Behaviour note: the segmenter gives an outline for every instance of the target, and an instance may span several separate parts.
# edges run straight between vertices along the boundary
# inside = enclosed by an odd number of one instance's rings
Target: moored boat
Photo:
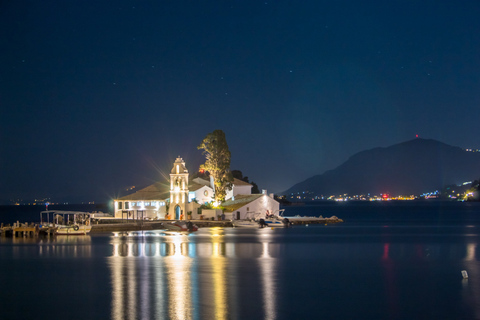
[[[291,225],[290,220],[279,215],[284,212],[283,208],[278,214],[268,214],[267,210],[267,214],[263,215],[259,213],[251,213],[247,214],[247,218],[243,220],[233,220],[232,223],[234,227],[247,227],[251,228],[278,227],[288,227]]]
[[[245,219],[236,220],[232,220],[232,224],[234,227],[251,228],[262,228],[266,225],[262,223],[262,219],[258,219],[258,213],[250,212],[248,212]]]
[[[91,230],[93,226],[87,225],[68,225],[64,226],[58,226],[56,230],[55,234],[60,235],[84,235],[88,234]]]
[[[268,219],[265,219],[264,222],[265,223],[267,227],[289,227],[291,224],[288,218],[272,218]]]
[[[164,227],[169,231],[186,232],[193,232],[198,230],[198,226],[197,226],[190,221],[174,221],[176,222],[168,223],[164,223]]]
[[[89,233],[92,229],[91,222],[90,213],[85,212],[73,211],[68,211],[51,210],[47,211],[43,211],[40,213],[41,225],[40,229],[54,230],[54,234],[59,235],[85,235]]]
[[[233,219],[232,224],[234,227],[239,227],[256,228],[260,228],[261,226],[259,222],[254,220],[234,220]]]

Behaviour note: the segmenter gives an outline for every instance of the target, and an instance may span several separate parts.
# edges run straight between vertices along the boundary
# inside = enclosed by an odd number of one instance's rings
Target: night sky
[[[129,186],[142,187],[167,178],[176,156],[182,156],[190,172],[196,171],[205,158],[196,147],[209,132],[219,128],[225,132],[232,156],[231,169],[238,169],[268,192],[280,192],[307,178],[336,167],[357,152],[376,147],[384,147],[420,136],[467,148],[480,148],[480,1],[474,1],[140,1],[17,1],[0,1],[0,204],[15,198],[30,199],[49,196],[52,201],[107,201]]]

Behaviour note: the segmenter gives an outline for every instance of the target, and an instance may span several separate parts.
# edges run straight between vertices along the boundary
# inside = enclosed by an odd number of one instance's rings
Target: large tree
[[[216,201],[220,203],[225,200],[227,189],[231,188],[233,180],[233,177],[230,171],[230,161],[231,155],[226,141],[225,134],[222,130],[216,130],[208,134],[197,148],[205,150],[202,152],[206,157],[206,161],[200,168],[208,171],[213,178],[215,190],[214,196]]]

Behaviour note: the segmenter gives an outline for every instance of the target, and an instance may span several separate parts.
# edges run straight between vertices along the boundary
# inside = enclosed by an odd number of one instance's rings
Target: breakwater
[[[163,224],[173,222],[176,220],[159,220],[151,221],[118,219],[99,219],[92,227],[91,233],[113,232],[130,231],[155,230],[165,229],[164,228]],[[331,218],[315,217],[284,217],[288,218],[292,226],[298,225],[321,224],[331,224],[344,222],[336,216],[329,217]],[[200,228],[205,228],[220,227],[229,228],[233,227],[232,220],[189,220]]]

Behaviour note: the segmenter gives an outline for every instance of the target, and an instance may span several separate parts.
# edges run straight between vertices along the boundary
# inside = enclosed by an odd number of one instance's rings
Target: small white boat
[[[268,215],[263,215],[259,213],[247,213],[247,218],[244,220],[233,220],[232,223],[234,227],[246,227],[253,228],[276,227],[288,227],[291,225],[289,219],[283,217],[279,215],[281,213],[285,210],[283,209],[276,215],[272,214],[267,216]]]
[[[50,210],[40,212],[41,226],[42,229],[55,229],[54,234],[59,235],[85,235],[89,233],[92,229],[91,222],[90,213],[85,212],[73,211],[68,211]]]
[[[264,219],[264,222],[267,227],[288,227],[291,225],[289,219],[287,218],[281,218],[283,219],[277,218],[272,218],[270,219]]]
[[[283,221],[282,223],[280,220],[275,220],[265,219],[264,221],[267,227],[284,227]]]
[[[265,215],[265,216],[263,223],[268,227],[289,227],[291,224],[288,218],[285,218],[282,216],[285,209],[282,209],[277,211],[269,213],[269,210]]]
[[[252,220],[234,220],[233,219],[232,224],[234,227],[240,227],[255,228],[259,228],[261,227],[258,221]]]
[[[247,212],[245,219],[236,220],[232,220],[232,224],[234,227],[251,228],[263,228],[264,226],[258,218],[257,220],[257,218],[259,214],[254,212]]]
[[[169,231],[186,232],[193,232],[198,230],[198,226],[189,221],[177,221],[169,223],[164,223],[164,227]]]

